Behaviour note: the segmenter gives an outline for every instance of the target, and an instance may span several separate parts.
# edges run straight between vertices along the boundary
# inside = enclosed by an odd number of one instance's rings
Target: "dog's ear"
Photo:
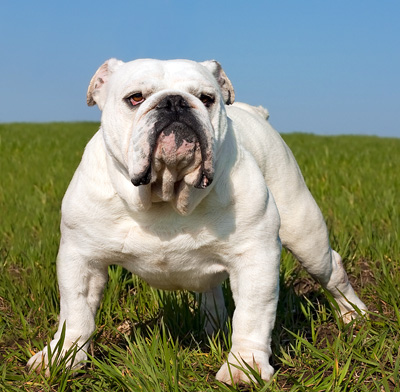
[[[235,95],[233,86],[231,82],[222,68],[219,62],[214,60],[211,60],[200,63],[204,66],[212,73],[220,86],[223,97],[225,104],[232,104],[235,99]]]
[[[89,85],[87,93],[87,105],[90,106],[97,104],[101,111],[103,107],[106,99],[108,85],[107,83],[110,76],[119,66],[123,64],[123,61],[113,58],[108,60],[103,64],[101,65],[92,78]]]

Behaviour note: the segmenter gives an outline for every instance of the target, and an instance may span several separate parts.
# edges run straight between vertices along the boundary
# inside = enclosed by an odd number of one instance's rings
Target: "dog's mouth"
[[[182,182],[195,188],[204,189],[208,187],[213,181],[213,176],[211,156],[208,146],[203,135],[195,129],[184,123],[179,121],[173,121],[167,126],[157,130],[157,123],[156,130],[150,144],[150,156],[148,160],[148,165],[144,171],[131,179],[133,185],[137,186],[151,184],[153,197],[154,201],[159,200],[168,201],[174,198],[176,192]]]

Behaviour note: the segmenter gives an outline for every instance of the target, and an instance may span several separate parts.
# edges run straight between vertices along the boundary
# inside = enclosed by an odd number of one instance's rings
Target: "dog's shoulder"
[[[92,210],[96,210],[100,206],[104,205],[105,201],[109,201],[115,197],[116,193],[109,176],[107,172],[107,159],[103,137],[100,129],[88,143],[84,150],[81,161],[75,172],[66,192],[63,199],[62,206],[62,213],[63,219],[81,219],[78,217],[83,217],[88,216]]]

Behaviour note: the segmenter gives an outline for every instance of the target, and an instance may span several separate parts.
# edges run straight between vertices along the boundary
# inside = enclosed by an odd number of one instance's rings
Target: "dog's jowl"
[[[203,310],[208,318],[205,328],[209,332],[220,327],[213,322],[226,314],[220,284],[229,277],[235,305],[231,351],[216,377],[226,383],[248,381],[247,376],[236,365],[246,362],[258,370],[264,380],[269,380],[273,374],[270,343],[277,305],[281,244],[292,252],[310,274],[330,292],[339,305],[341,315],[346,322],[356,315],[351,303],[361,310],[367,309],[354,292],[341,263],[341,257],[330,247],[327,230],[321,212],[307,188],[293,155],[279,135],[267,122],[268,112],[262,108],[234,102],[234,91],[231,83],[218,62],[138,60],[126,63],[111,58],[101,66],[91,80],[87,95],[88,105],[97,104],[102,111],[101,127],[86,147],[82,160],[69,186],[62,203],[61,241],[57,261],[57,268],[61,302],[59,329],[50,344],[54,351],[65,323],[65,338],[62,349],[67,350],[74,345],[81,346],[71,366],[76,367],[85,359],[90,337],[95,329],[95,316],[107,278],[107,270],[110,263],[120,265],[142,278],[154,287],[171,290],[186,289],[203,293]],[[38,371],[47,367],[49,355],[46,347],[27,362],[29,367]]]

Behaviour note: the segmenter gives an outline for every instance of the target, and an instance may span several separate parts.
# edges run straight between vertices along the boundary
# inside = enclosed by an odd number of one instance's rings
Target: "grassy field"
[[[110,267],[110,278],[97,319],[97,328],[90,351],[91,357],[85,369],[75,374],[60,371],[61,366],[52,368],[50,378],[25,372],[24,366],[31,354],[40,350],[56,330],[59,304],[54,261],[58,250],[61,200],[87,142],[99,125],[92,123],[60,124],[24,124],[0,125],[0,391],[236,391],[215,381],[215,374],[228,354],[230,333],[209,339],[202,335],[200,315],[192,294],[157,291],[120,268]],[[356,289],[371,311],[370,318],[345,326],[336,319],[321,289],[301,270],[288,253],[282,256],[280,304],[273,339],[273,365],[277,372],[270,384],[250,385],[237,390],[259,391],[400,391],[400,343],[400,140],[350,136],[324,137],[302,134],[291,134],[283,136],[296,156],[307,183],[322,210],[330,229],[332,245],[343,255],[346,268]],[[226,298],[231,315],[234,306],[226,283]]]

